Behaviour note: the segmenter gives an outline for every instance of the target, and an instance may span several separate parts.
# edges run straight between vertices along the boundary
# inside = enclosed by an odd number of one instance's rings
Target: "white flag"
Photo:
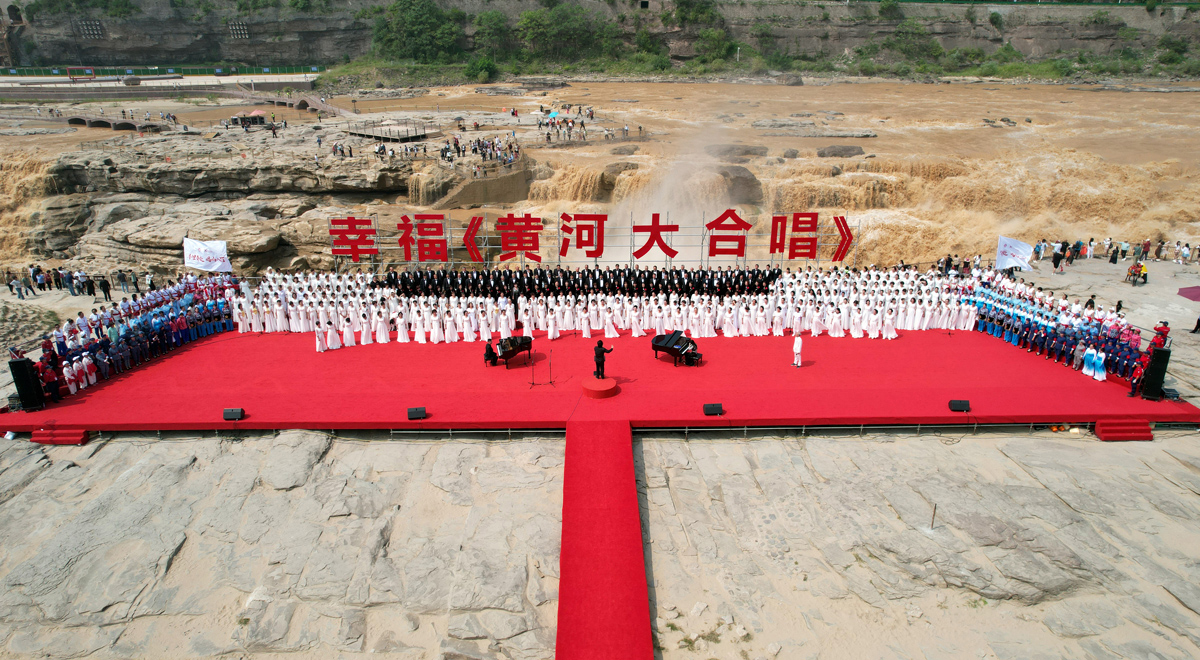
[[[184,259],[186,267],[207,271],[224,272],[232,272],[232,267],[227,255],[226,241],[198,241],[184,237]]]
[[[1000,235],[996,260],[996,269],[1001,270],[1016,266],[1022,270],[1032,270],[1029,261],[1033,254],[1033,247],[1027,243]]]

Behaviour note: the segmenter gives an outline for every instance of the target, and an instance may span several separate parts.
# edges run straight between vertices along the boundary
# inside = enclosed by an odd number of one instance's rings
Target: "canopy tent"
[[[1177,294],[1192,301],[1196,301],[1200,302],[1200,286],[1180,288]]]

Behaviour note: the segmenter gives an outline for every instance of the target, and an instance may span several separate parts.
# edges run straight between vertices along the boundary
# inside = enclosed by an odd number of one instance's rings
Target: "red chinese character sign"
[[[541,258],[538,252],[540,248],[540,233],[543,227],[541,219],[533,217],[527,213],[520,217],[510,213],[498,220],[496,224],[496,230],[501,236],[501,248],[500,261],[506,261],[515,258],[519,252],[524,253],[525,257],[536,262],[541,262]]]
[[[734,256],[743,259],[746,255],[747,236],[745,232],[752,228],[752,224],[744,220],[732,209],[728,209],[716,219],[704,226],[710,231],[707,253],[709,257],[722,256]]]
[[[352,216],[343,218],[330,218],[330,235],[332,239],[332,255],[337,256],[349,256],[353,262],[359,262],[361,256],[378,254],[378,249],[375,244],[376,230],[372,218],[356,218]]]
[[[463,242],[468,252],[469,257],[472,262],[482,262],[483,258],[476,242],[476,238],[484,220],[483,216],[473,216],[470,220],[466,231],[463,237]]]
[[[606,258],[618,261],[666,258],[675,261],[685,249],[684,260],[703,261],[714,258],[761,258],[764,246],[770,258],[788,260],[821,259],[832,251],[831,261],[844,262],[855,239],[844,216],[833,216],[830,221],[838,233],[835,247],[830,226],[820,226],[816,211],[776,215],[770,219],[769,243],[765,232],[751,234],[754,224],[741,217],[736,209],[728,209],[702,225],[681,230],[680,224],[664,224],[662,213],[649,213],[649,223],[612,227],[608,214],[582,213],[561,213],[557,236],[559,261]],[[522,257],[541,264],[541,238],[546,222],[528,213],[521,215],[510,213],[494,221],[495,237],[485,229],[486,218],[479,214],[456,226],[445,213],[418,213],[400,216],[395,235],[379,244],[374,218],[330,218],[332,253],[358,262],[363,255],[379,255],[381,250],[395,251],[399,261],[424,263],[483,262],[497,258],[484,253],[499,248],[500,263]]]
[[[654,213],[651,217],[651,225],[637,225],[632,227],[632,233],[645,233],[649,234],[646,241],[642,246],[632,253],[635,259],[640,259],[648,253],[652,247],[656,246],[669,258],[674,258],[678,253],[664,239],[665,234],[679,232],[679,225],[662,225],[660,219],[660,214]]]
[[[791,217],[790,228],[787,216],[776,216],[772,217],[771,236],[769,250],[770,254],[783,254],[786,246],[787,259],[817,259],[818,236],[816,236],[818,215],[814,213],[793,213]],[[812,233],[814,236],[794,236],[801,233]],[[792,235],[789,239],[788,234],[789,228]]]
[[[400,233],[398,244],[404,250],[404,261],[412,261],[412,247],[417,247],[417,262],[440,262],[444,263],[449,261],[449,244],[445,229],[445,216],[441,214],[414,214],[415,222],[405,214],[396,226]]]
[[[845,216],[835,216],[833,219],[840,236],[839,243],[832,260],[837,262],[844,261],[848,253],[853,240],[853,236],[849,229]]]
[[[566,257],[571,244],[571,239],[575,237],[575,248],[584,249],[586,258],[597,258],[602,257],[604,250],[604,225],[608,218],[607,214],[579,214],[571,215],[563,212],[560,217],[562,223],[559,227],[561,231],[559,257]]]

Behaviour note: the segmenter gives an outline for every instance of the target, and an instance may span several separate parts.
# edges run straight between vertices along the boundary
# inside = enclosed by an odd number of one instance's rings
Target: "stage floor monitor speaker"
[[[28,357],[9,361],[10,371],[21,402],[22,411],[37,411],[45,407],[45,394],[33,362]]]
[[[223,419],[226,421],[239,421],[243,419],[245,415],[244,409],[238,408],[228,408],[223,410]]]
[[[949,400],[949,409],[954,412],[970,412],[971,409],[969,400]]]
[[[714,403],[710,404],[704,404],[703,409],[705,416],[718,416],[723,415],[724,412],[722,404],[718,403]]]
[[[1143,398],[1158,400],[1164,397],[1164,382],[1171,355],[1171,349],[1165,348],[1152,348],[1149,363],[1145,370],[1143,375],[1142,394]]]
[[[418,407],[414,408],[407,408],[408,420],[418,420],[425,419],[427,415],[425,407]]]

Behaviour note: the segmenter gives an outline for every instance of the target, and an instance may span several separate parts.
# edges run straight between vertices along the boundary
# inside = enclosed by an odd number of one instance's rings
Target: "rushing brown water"
[[[997,233],[1025,239],[1169,239],[1195,243],[1200,235],[1195,223],[1200,219],[1200,115],[1189,108],[1200,97],[1195,93],[1088,91],[1052,85],[870,83],[796,87],[708,84],[579,83],[558,93],[556,101],[594,105],[612,125],[642,127],[653,136],[632,156],[613,156],[604,141],[568,152],[545,150],[535,156],[556,166],[555,177],[535,183],[531,201],[544,216],[575,208],[607,208],[619,214],[632,206],[649,212],[670,206],[681,223],[704,210],[711,216],[729,194],[725,180],[705,168],[721,162],[705,153],[707,145],[732,144],[767,147],[768,155],[742,162],[763,183],[762,203],[737,207],[757,220],[754,232],[768,231],[771,213],[817,210],[825,215],[843,214],[862,225],[860,262],[892,263],[899,259],[930,260],[947,253],[993,255]],[[599,171],[615,160],[638,163],[642,169],[622,173],[609,199],[599,187]],[[833,145],[860,145],[871,157],[817,158],[817,148]],[[807,137],[810,132],[831,134],[873,130],[877,138]],[[778,158],[793,148],[798,158]],[[455,99],[440,99],[443,109]]]
[[[756,225],[752,232],[763,243],[773,213],[816,210],[825,218],[843,214],[860,228],[858,262],[929,261],[945,254],[994,254],[997,233],[1028,240],[1090,238],[1200,241],[1200,114],[1193,111],[1200,92],[1123,92],[1050,85],[983,83],[926,84],[885,82],[851,82],[801,87],[743,84],[577,82],[542,96],[487,96],[470,87],[436,89],[418,98],[358,101],[362,117],[382,109],[445,122],[459,113],[478,115],[516,106],[524,118],[517,132],[529,154],[545,165],[520,210],[555,219],[563,212],[607,212],[615,231],[654,212],[669,213],[672,222],[694,231],[731,205]],[[8,138],[16,150],[35,140],[43,153],[31,158],[18,151],[5,158],[6,180],[1,191],[6,252],[11,250],[18,208],[40,192],[27,178],[36,176],[47,151],[71,149],[80,136]],[[539,105],[558,108],[565,102],[596,108],[587,144],[546,148],[529,125]],[[616,155],[597,129],[618,130],[627,125],[635,137],[641,128],[648,136],[632,155]],[[744,166],[761,186],[761,199],[753,201],[713,168],[727,165]],[[187,108],[174,104],[182,122],[204,122],[231,114],[241,108]],[[710,154],[712,145],[764,146],[768,155],[721,159]],[[816,150],[832,145],[860,146],[865,156],[819,159]],[[618,162],[638,168],[603,172]],[[877,137],[839,137],[866,131]]]
[[[52,164],[46,159],[33,154],[18,152],[9,155],[4,161],[0,161],[0,259],[20,259],[26,255],[25,233],[29,229],[27,207],[49,193],[47,172]]]

